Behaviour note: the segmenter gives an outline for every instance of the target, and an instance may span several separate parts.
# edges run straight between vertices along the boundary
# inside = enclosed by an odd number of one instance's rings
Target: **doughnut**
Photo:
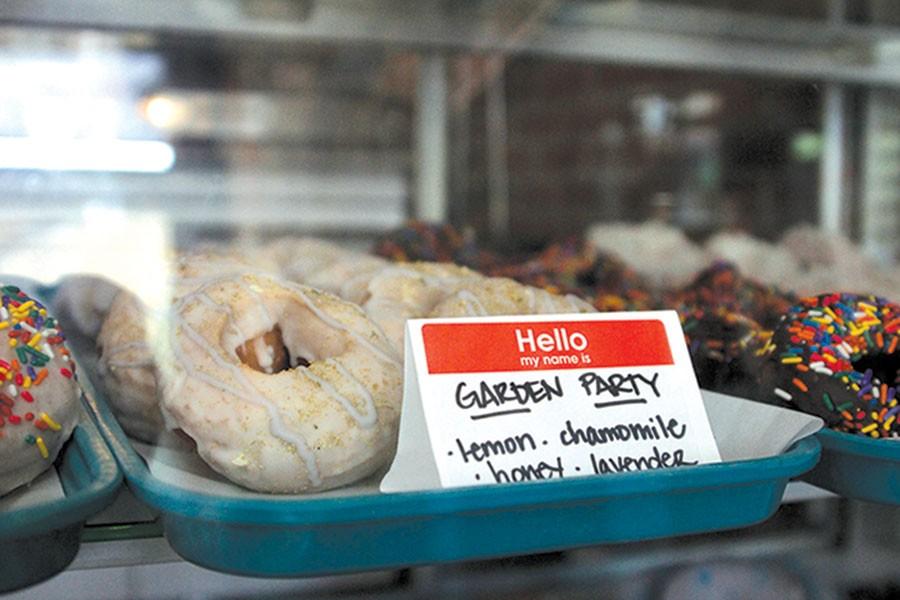
[[[150,442],[156,440],[165,427],[159,407],[156,361],[152,345],[148,339],[148,319],[158,319],[158,313],[147,309],[138,297],[124,289],[115,298],[97,338],[98,360],[97,373],[106,393],[111,408],[125,432],[138,439]],[[151,325],[150,330],[156,329]]]
[[[150,340],[163,338],[166,326],[164,307],[152,310],[131,292],[123,290],[115,298],[97,337],[97,346],[99,358],[97,369],[100,381],[106,391],[110,406],[126,433],[143,441],[154,442],[166,428],[159,406],[157,356],[161,350],[161,344]],[[175,255],[172,262],[172,294],[177,297],[216,279],[256,270],[256,266],[243,256],[238,254],[205,251]]]
[[[615,256],[602,252],[597,252],[591,267],[582,277],[583,284],[592,300],[593,305],[600,311],[652,310],[656,308],[653,294],[648,283],[636,272]]]
[[[761,329],[773,329],[796,300],[793,295],[743,276],[734,264],[723,261],[717,261],[698,273],[690,284],[676,293],[670,301],[670,305],[677,306],[699,307],[705,312],[714,312],[721,308],[728,312],[740,313],[759,324]]]
[[[230,480],[249,489],[275,493],[296,493],[322,490],[346,484],[366,476],[386,462],[394,450],[401,402],[402,366],[386,338],[358,306],[313,288],[261,275],[244,275],[208,283],[178,298],[172,312],[172,363],[166,363],[161,406],[168,422],[184,431],[196,444],[198,452],[209,466]],[[251,352],[257,355],[253,365],[241,359]],[[280,354],[284,364],[274,364]]]
[[[823,418],[830,427],[841,431],[866,435],[876,438],[897,437],[900,432],[897,390],[900,364],[900,305],[872,296],[833,293],[803,299],[789,310],[771,338],[759,351],[765,359],[763,386],[766,393],[800,410]]]
[[[78,422],[80,390],[75,377],[76,367],[65,345],[65,337],[57,321],[49,315],[45,306],[15,286],[0,284],[0,332],[5,342],[0,345],[0,451],[0,496],[26,484],[50,467]]]
[[[578,238],[571,238],[562,242],[551,245],[527,260],[504,265],[487,271],[490,276],[508,277],[526,285],[543,288],[555,293],[579,291],[594,262],[594,250]]]
[[[746,397],[755,396],[756,382],[760,361],[755,354],[761,330],[760,325],[745,315],[729,310],[726,306],[708,307],[697,305],[682,305],[677,309],[694,370],[701,388]]]
[[[693,242],[680,229],[659,221],[649,221],[639,224],[634,224],[619,222],[594,224],[587,230],[586,239],[599,251],[606,252],[618,257],[638,273],[655,288],[679,287],[690,281],[693,275],[708,263],[708,255],[704,250]]]
[[[263,248],[262,253],[274,262],[283,277],[291,281],[302,283],[312,274],[353,253],[334,243],[314,237],[303,237],[299,238],[285,237],[270,243]]]
[[[374,275],[391,264],[385,259],[364,254],[348,253],[347,255],[310,274],[303,280],[298,282],[334,294],[345,300],[358,304],[364,302],[367,294],[366,289],[370,280]]]
[[[53,312],[66,323],[69,335],[76,333],[93,340],[97,335],[116,295],[120,292],[120,287],[103,277],[84,275],[67,276],[60,282],[53,300]]]
[[[488,270],[499,258],[479,248],[471,231],[462,232],[450,225],[434,225],[418,221],[411,221],[404,226],[383,236],[375,243],[373,253],[396,262],[430,262],[453,263],[482,271]]]
[[[779,245],[754,237],[742,232],[720,232],[707,239],[705,247],[711,258],[727,261],[736,265],[746,275],[781,287],[793,289],[801,272],[800,265],[791,252]]]
[[[434,263],[421,262],[395,264],[381,270],[370,279],[365,289],[365,296],[362,300],[362,305],[367,314],[383,331],[398,354],[402,356],[404,349],[405,324],[408,319],[427,317],[437,304],[462,283],[483,280],[483,276],[467,268],[445,263]]]
[[[462,284],[454,290],[431,311],[430,317],[470,317],[498,315],[554,314],[564,313],[597,312],[590,304],[574,295],[557,295],[542,289],[520,284],[510,279],[493,277]]]

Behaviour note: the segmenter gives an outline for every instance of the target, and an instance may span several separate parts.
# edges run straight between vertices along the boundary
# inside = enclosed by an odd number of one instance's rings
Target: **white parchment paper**
[[[824,425],[821,419],[808,415],[714,392],[703,391],[704,402],[723,461],[732,461],[762,458],[782,453],[796,441],[817,431]],[[299,496],[276,496],[249,491],[230,482],[210,469],[188,445],[174,435],[169,435],[156,446],[133,441],[134,448],[145,460],[153,476],[172,485],[200,493],[249,498],[294,499],[301,497],[327,498],[379,493],[379,483],[384,474],[384,470],[354,485],[322,493]],[[434,483],[424,485],[419,481],[410,481],[410,489],[425,489],[437,487]],[[423,471],[420,465],[410,467],[408,475],[411,480],[419,477]]]

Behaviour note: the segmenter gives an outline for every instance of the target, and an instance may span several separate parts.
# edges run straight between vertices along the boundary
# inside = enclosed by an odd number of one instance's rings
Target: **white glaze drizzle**
[[[590,304],[581,298],[572,294],[567,294],[565,297],[569,302],[573,309],[578,312],[590,312],[594,309]]]
[[[290,431],[284,423],[277,407],[261,394],[237,366],[224,360],[209,343],[176,312],[177,323],[191,340],[196,344],[219,366],[229,371],[244,390],[238,389],[195,368],[192,361],[176,346],[176,352],[179,356],[179,362],[196,377],[210,385],[254,404],[264,407],[269,415],[270,429],[273,435],[293,445],[306,464],[311,483],[315,486],[322,484],[315,458],[305,438]],[[336,360],[331,360],[337,370],[351,381],[361,391],[367,409],[365,414],[359,412],[348,398],[342,395],[328,382],[305,369],[306,374],[334,399],[364,428],[369,428],[377,424],[377,414],[371,394],[348,370]],[[329,326],[344,331],[383,360],[399,365],[399,361],[378,348],[359,334],[328,316],[315,305],[302,288],[289,282],[279,281],[269,276],[264,277],[296,293],[312,313]],[[176,304],[179,312],[190,299],[206,297],[215,309],[226,313],[228,321],[237,327],[233,313],[229,306],[218,304],[203,292],[210,285],[223,281],[225,277],[214,281],[208,282],[199,289],[182,297]],[[242,276],[234,278],[260,300],[257,305],[264,304],[253,286],[246,283]],[[273,328],[276,323],[267,308],[262,307]],[[385,337],[382,331],[378,330],[381,337]]]
[[[332,363],[341,375],[348,378],[362,393],[366,409],[365,413],[361,413],[346,396],[342,395],[331,383],[315,374],[311,369],[306,368],[301,371],[311,380],[317,384],[330,396],[339,403],[361,428],[370,429],[377,423],[377,415],[372,396],[352,374],[337,361],[332,359],[328,359],[322,362]]]
[[[285,425],[279,410],[275,405],[259,392],[237,366],[228,362],[221,357],[213,346],[209,343],[181,317],[177,316],[179,323],[175,326],[180,327],[191,340],[202,349],[217,366],[231,373],[243,390],[234,387],[195,368],[193,364],[176,344],[176,352],[186,369],[191,371],[193,376],[211,386],[265,409],[269,417],[269,429],[274,436],[294,446],[307,468],[309,479],[313,486],[318,486],[322,483],[316,459],[303,436],[295,434]]]
[[[528,309],[527,307],[528,314],[532,314],[536,312],[536,296],[534,288],[527,286],[524,288],[528,299]]]
[[[333,328],[344,331],[358,342],[384,361],[398,366],[402,366],[402,362],[393,356],[393,351],[385,335],[379,328],[375,328],[381,340],[385,345],[385,350],[378,348],[363,336],[327,315],[316,306],[299,285],[288,282],[280,282],[276,281],[276,283],[295,292],[314,315],[327,325]]]
[[[483,304],[473,293],[468,290],[460,290],[456,295],[459,300],[463,303],[465,313],[470,316],[488,316],[490,313]]]

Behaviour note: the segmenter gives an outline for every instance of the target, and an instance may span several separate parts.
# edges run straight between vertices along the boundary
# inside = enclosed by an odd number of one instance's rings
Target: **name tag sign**
[[[399,491],[551,479],[660,469],[721,461],[688,354],[677,314],[673,311],[652,312],[522,316],[457,319],[411,320],[407,322],[404,398],[397,455],[381,486],[382,491]]]

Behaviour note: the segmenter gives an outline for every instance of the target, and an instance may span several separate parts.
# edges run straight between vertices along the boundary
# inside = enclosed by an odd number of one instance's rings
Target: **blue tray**
[[[63,498],[11,511],[0,513],[0,593],[11,591],[39,582],[65,569],[78,552],[82,529],[85,521],[111,503],[122,481],[122,474],[91,418],[85,414],[56,461],[56,466],[65,495]]]
[[[801,479],[812,484],[849,498],[887,504],[900,505],[900,441],[879,439],[824,429],[815,434],[822,446],[821,462]]]
[[[282,496],[255,498],[199,493],[154,478],[100,396],[89,402],[135,496],[162,513],[165,534],[173,549],[186,559],[209,569],[254,576],[311,576],[551,551],[603,543],[641,540],[749,526],[770,517],[779,505],[788,479],[811,469],[819,457],[820,445],[814,438],[805,438],[783,455],[765,459],[691,467],[665,471],[396,494],[369,493],[337,498]]]

